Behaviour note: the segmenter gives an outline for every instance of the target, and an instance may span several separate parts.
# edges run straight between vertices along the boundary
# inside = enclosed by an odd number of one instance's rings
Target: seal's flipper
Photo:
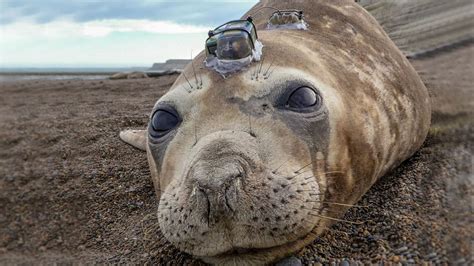
[[[143,151],[146,151],[146,130],[125,130],[120,132],[119,136],[121,140]]]

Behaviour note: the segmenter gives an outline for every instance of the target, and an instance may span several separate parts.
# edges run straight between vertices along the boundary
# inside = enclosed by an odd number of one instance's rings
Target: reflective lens
[[[252,52],[255,48],[255,44],[258,38],[255,26],[251,17],[246,20],[241,20],[231,21],[222,25],[211,31],[209,31],[209,37],[206,41],[206,51],[208,56],[214,56],[221,60],[238,60],[248,58],[252,55]]]
[[[252,41],[249,34],[247,32],[239,30],[231,31],[226,31],[220,34],[217,38],[217,49],[216,54],[219,59],[224,60],[236,60],[248,57],[252,54]]]

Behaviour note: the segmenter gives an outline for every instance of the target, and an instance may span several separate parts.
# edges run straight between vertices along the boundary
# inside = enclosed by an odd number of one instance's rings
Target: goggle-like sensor
[[[239,20],[231,21],[220,26],[213,30],[209,31],[209,37],[206,41],[206,51],[208,58],[211,54],[221,60],[239,60],[251,56],[252,52],[255,48],[255,44],[258,38],[255,26],[251,17],[246,20]]]
[[[307,25],[304,21],[304,15],[302,10],[298,10],[279,10],[274,12],[269,19],[268,26],[269,29],[300,29],[304,30],[307,29]]]

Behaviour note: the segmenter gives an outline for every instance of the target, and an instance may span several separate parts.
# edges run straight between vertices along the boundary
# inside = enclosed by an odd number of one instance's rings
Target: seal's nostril
[[[193,182],[193,188],[191,194],[196,201],[197,210],[202,214],[202,223],[207,223],[210,228],[224,219],[233,219],[235,213],[238,207],[238,203],[242,180],[245,176],[244,171],[238,171],[241,170],[233,165],[230,167],[222,167],[203,170],[202,168],[194,173],[190,181]]]

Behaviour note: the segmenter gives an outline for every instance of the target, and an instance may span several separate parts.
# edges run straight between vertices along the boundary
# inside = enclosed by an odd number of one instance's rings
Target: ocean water
[[[0,82],[13,82],[17,81],[40,80],[99,80],[106,79],[110,76],[116,73],[121,72],[144,71],[148,68],[136,68],[0,68]]]

